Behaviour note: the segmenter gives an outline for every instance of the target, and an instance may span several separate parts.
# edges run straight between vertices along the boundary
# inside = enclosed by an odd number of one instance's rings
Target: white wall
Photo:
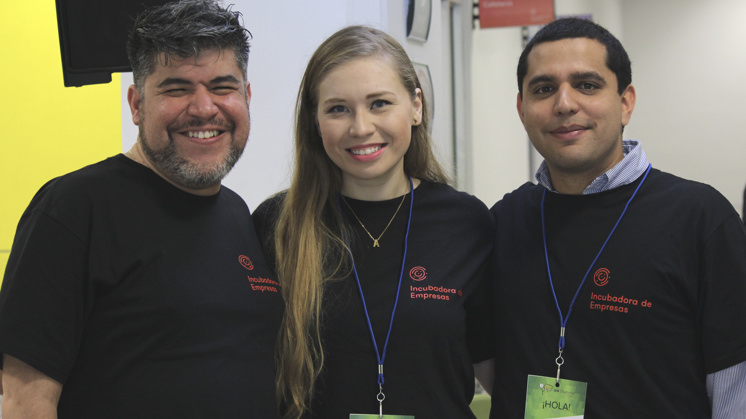
[[[239,193],[252,210],[268,196],[287,187],[290,179],[293,154],[292,143],[294,106],[299,84],[309,58],[321,42],[338,29],[351,24],[365,24],[385,30],[401,43],[414,61],[429,65],[435,89],[437,121],[432,130],[440,156],[446,161],[452,159],[452,134],[448,119],[440,118],[450,112],[450,81],[446,68],[450,64],[443,59],[442,43],[449,44],[449,37],[443,33],[441,4],[438,0],[433,0],[432,21],[428,42],[423,43],[406,39],[405,14],[407,0],[326,0],[316,1],[282,0],[263,1],[249,0],[225,0],[226,4],[235,3],[235,10],[242,11],[245,25],[253,34],[249,59],[248,76],[252,88],[251,113],[252,126],[248,144],[242,158],[223,183]],[[137,127],[132,124],[130,112],[126,100],[126,90],[132,81],[131,73],[122,74],[122,112],[123,150],[128,150],[137,138]]]
[[[406,38],[406,0],[388,0],[387,26],[383,28],[401,43],[414,62],[428,65],[434,89],[434,123],[432,127],[432,134],[435,152],[439,159],[449,170],[453,168],[451,163],[453,159],[452,106],[450,62],[450,33],[447,24],[447,17],[448,13],[447,2],[432,0],[432,8],[431,25],[428,39],[424,43]],[[353,2],[361,0],[349,0]]]
[[[746,51],[743,47],[746,39],[746,3],[742,0],[711,0],[706,2],[697,0],[625,0],[623,6],[624,42],[632,61],[633,83],[637,89],[637,105],[626,135],[642,141],[653,166],[680,176],[710,184],[724,194],[741,213],[744,187],[746,183],[746,135],[743,130],[746,92]]]
[[[471,169],[473,193],[490,206],[506,193],[513,190],[520,184],[528,180],[529,154],[528,140],[516,111],[516,96],[515,65],[521,52],[521,34],[519,28],[492,28],[474,31],[472,41],[472,70],[471,77],[472,91],[471,104],[472,142]]]
[[[595,21],[606,27],[622,41],[632,60],[633,82],[637,90],[637,104],[630,124],[625,131],[625,137],[641,140],[653,166],[683,177],[708,183],[723,193],[740,212],[746,176],[743,160],[746,155],[746,141],[742,137],[743,99],[746,95],[746,51],[741,45],[746,37],[746,3],[742,0],[716,0],[705,2],[694,0],[555,0],[558,15],[591,13]],[[516,28],[476,30],[473,34],[472,62],[473,96],[472,101],[474,193],[490,205],[503,195],[529,179],[528,141],[515,109],[516,93],[515,68],[521,50],[520,29]]]

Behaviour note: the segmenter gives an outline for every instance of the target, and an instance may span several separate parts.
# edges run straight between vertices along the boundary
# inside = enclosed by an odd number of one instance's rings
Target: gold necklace
[[[354,217],[358,222],[373,242],[373,247],[380,247],[379,241],[392,223],[399,211],[407,195],[408,194],[404,194],[396,210],[391,218],[381,233],[378,238],[374,238],[368,230],[352,208],[347,201],[343,195],[342,198],[343,201]]]

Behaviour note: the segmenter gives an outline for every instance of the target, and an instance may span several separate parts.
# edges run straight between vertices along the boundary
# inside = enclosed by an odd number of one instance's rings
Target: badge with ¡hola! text
[[[380,418],[387,419],[415,419],[415,416],[407,415],[391,415],[385,414],[381,416],[377,414],[350,414],[349,418],[352,419],[382,419]]]
[[[563,418],[580,419],[584,417],[584,412],[586,399],[587,383],[560,378],[558,386],[556,377],[548,377],[529,375],[527,387],[525,413],[524,419],[548,419]]]

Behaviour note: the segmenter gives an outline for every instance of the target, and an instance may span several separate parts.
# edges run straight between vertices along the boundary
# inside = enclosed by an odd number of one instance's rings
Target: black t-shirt
[[[248,209],[241,198],[224,186],[215,196],[199,197],[177,189],[145,167],[119,155],[49,182],[37,193],[19,223],[0,295],[0,352],[13,355],[64,385],[58,408],[60,418],[202,418],[275,417],[273,350],[283,308],[279,289],[264,261]]]
[[[473,418],[468,406],[473,396],[474,384],[472,363],[483,360],[482,347],[467,346],[483,330],[488,319],[484,262],[491,248],[494,228],[487,209],[478,199],[445,185],[423,182],[415,189],[406,260],[402,271],[402,260],[411,200],[408,195],[377,248],[345,205],[341,204],[348,226],[352,228],[351,246],[379,351],[383,352],[401,272],[403,276],[398,304],[384,362],[384,413],[414,415],[419,418]],[[325,362],[312,403],[312,418],[348,418],[350,413],[377,413],[378,363],[355,279],[351,275],[327,285],[323,306],[322,332]],[[377,237],[389,221],[401,201],[400,197],[391,200],[372,202],[345,198],[367,229]],[[265,202],[254,212],[260,237],[271,237],[271,222],[280,206],[281,196]]]
[[[733,207],[715,189],[653,170],[638,192],[596,263],[592,266],[567,323],[562,378],[587,382],[586,418],[709,418],[710,410],[705,384],[705,376],[746,360],[746,245],[746,234]],[[494,291],[496,375],[492,400],[492,418],[522,418],[526,401],[526,382],[528,374],[555,377],[560,327],[559,315],[549,282],[543,246],[540,209],[543,187],[527,184],[497,202],[492,211],[497,223],[497,240],[492,258]],[[545,209],[547,244],[552,277],[561,309],[566,316],[578,286],[638,184],[640,179],[632,184],[593,195],[563,195],[547,192]]]

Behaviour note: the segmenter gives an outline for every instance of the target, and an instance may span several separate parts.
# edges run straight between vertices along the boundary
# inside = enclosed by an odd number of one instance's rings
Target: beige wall
[[[625,0],[623,9],[624,41],[633,62],[633,81],[637,89],[637,106],[627,134],[644,142],[645,150],[654,166],[681,176],[710,184],[724,194],[740,212],[742,208],[743,191],[746,184],[746,135],[743,128],[746,92],[746,50],[742,47],[746,36],[746,3],[742,0],[666,0],[653,2],[642,0]]]

